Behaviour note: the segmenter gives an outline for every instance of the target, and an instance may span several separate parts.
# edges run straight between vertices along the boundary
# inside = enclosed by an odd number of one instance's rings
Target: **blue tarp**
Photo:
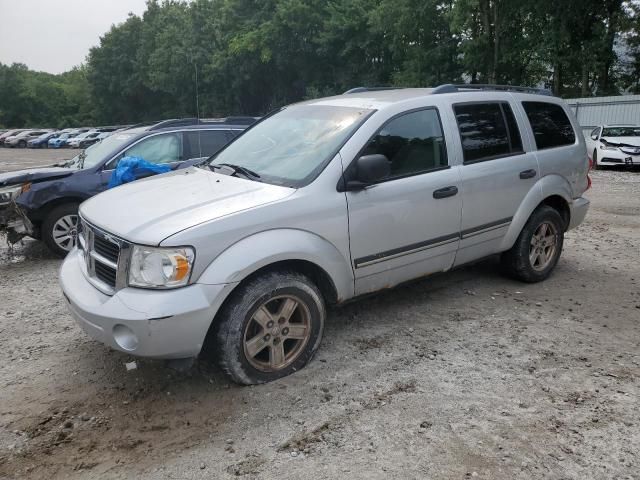
[[[123,157],[119,162],[109,181],[108,188],[112,188],[135,180],[149,174],[156,174],[165,173],[171,171],[171,167],[168,165],[150,163],[139,157]]]

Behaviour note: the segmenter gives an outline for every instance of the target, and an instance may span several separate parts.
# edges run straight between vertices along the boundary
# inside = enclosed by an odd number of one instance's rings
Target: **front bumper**
[[[640,166],[640,154],[632,154],[624,152],[620,150],[604,150],[602,149],[598,151],[597,162],[598,165],[610,166],[621,165],[635,165]]]
[[[33,225],[24,211],[14,202],[0,206],[0,232],[5,232],[7,235],[7,239],[10,244],[14,244],[26,236],[34,236],[35,230]]]
[[[570,206],[570,222],[569,226],[567,230],[575,228],[583,222],[588,210],[590,204],[589,200],[583,197],[578,198],[573,200],[572,204]]]
[[[82,272],[83,257],[79,250],[73,249],[63,262],[60,273],[60,283],[71,314],[83,330],[91,337],[117,350],[143,357],[171,359],[194,357],[199,354],[211,323],[218,309],[235,284],[206,285],[196,284],[173,290],[149,290],[133,288],[125,288],[116,292],[113,296],[105,295],[90,284]]]

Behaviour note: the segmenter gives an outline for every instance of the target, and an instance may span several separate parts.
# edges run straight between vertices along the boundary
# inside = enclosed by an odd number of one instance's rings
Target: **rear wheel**
[[[539,207],[534,211],[522,230],[513,247],[502,255],[501,261],[506,274],[521,281],[532,283],[544,280],[549,276],[557,264],[562,250],[564,231],[564,222],[558,211],[551,207],[544,205]]]
[[[321,293],[312,281],[297,272],[270,272],[249,281],[238,288],[220,312],[206,345],[206,352],[215,358],[220,366],[235,382],[246,385],[264,383],[289,375],[304,367],[311,359],[318,348],[322,337],[326,315],[325,305]]]
[[[74,203],[68,203],[54,208],[46,217],[42,225],[42,238],[52,252],[59,256],[64,257],[75,247],[77,238],[78,212],[78,205]]]
[[[21,140],[20,142],[19,140],[18,147],[21,148],[26,148],[27,144],[25,140]]]

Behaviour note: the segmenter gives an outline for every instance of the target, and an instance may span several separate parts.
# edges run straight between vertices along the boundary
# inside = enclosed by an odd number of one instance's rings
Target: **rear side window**
[[[201,157],[207,157],[216,153],[229,142],[229,138],[227,135],[226,131],[221,130],[213,131],[208,131],[204,130],[200,132],[200,139]]]
[[[501,102],[483,103],[461,104],[455,105],[454,109],[461,139],[465,164],[474,163],[517,154],[523,152],[520,132],[511,108],[508,103]]]
[[[423,110],[407,113],[392,119],[382,127],[366,146],[361,155],[384,154],[390,162],[390,178],[407,176],[441,168],[448,166],[444,138],[438,113],[433,107]]]
[[[539,150],[574,144],[576,137],[571,123],[564,110],[560,105],[543,102],[523,102],[523,106],[532,128],[534,134],[536,145]]]

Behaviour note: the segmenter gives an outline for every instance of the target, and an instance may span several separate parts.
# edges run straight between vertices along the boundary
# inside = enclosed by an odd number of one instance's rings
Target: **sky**
[[[98,44],[100,36],[107,32],[113,24],[121,23],[128,17],[129,11],[140,16],[146,8],[146,0],[0,0],[0,62],[7,64],[17,62],[26,64],[30,69],[54,73],[62,73],[84,62],[90,48]]]

